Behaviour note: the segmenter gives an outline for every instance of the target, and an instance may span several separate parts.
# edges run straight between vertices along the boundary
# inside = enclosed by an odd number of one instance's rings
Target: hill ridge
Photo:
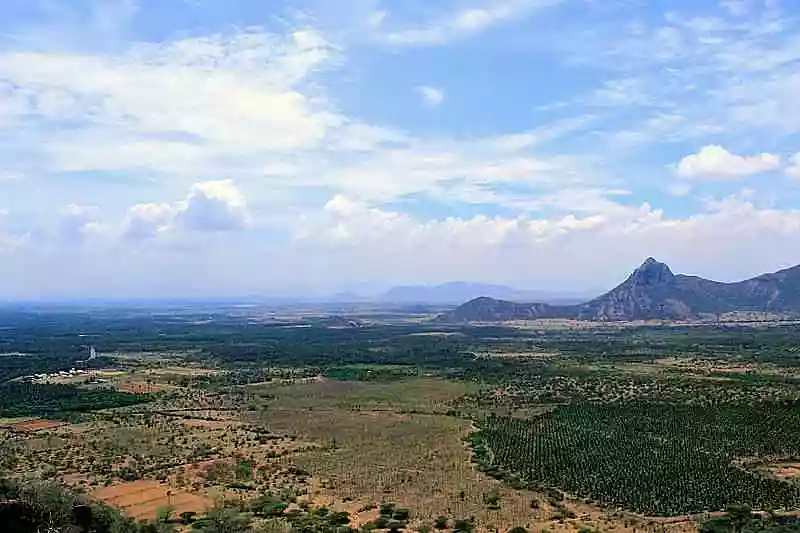
[[[517,303],[486,297],[472,299],[454,310],[439,316],[437,320],[443,322],[494,322],[551,318],[566,318],[597,321],[668,320],[685,320],[742,311],[788,314],[800,314],[800,265],[760,275],[741,281],[728,283],[710,280],[700,277],[674,273],[667,264],[649,257],[620,284],[611,290],[587,302],[575,305],[552,305],[545,303]]]

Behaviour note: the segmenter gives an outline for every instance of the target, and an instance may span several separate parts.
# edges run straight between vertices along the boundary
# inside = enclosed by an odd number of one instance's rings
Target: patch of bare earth
[[[94,497],[110,506],[120,510],[130,517],[138,519],[154,519],[158,509],[167,506],[171,506],[176,514],[187,512],[203,513],[213,506],[213,501],[201,495],[189,492],[152,480],[141,480],[100,488],[93,493]]]
[[[25,433],[35,432],[60,427],[66,425],[66,423],[62,421],[39,419],[32,419],[28,420],[25,420],[12,423],[8,427],[11,431]]]
[[[242,423],[231,420],[215,420],[193,419],[182,419],[181,423],[187,426],[205,428],[215,430],[227,429],[235,425],[240,425]]]
[[[115,387],[117,391],[134,394],[143,394],[156,393],[174,390],[178,388],[178,387],[160,383],[152,383],[137,381],[132,381],[126,382],[120,384]]]

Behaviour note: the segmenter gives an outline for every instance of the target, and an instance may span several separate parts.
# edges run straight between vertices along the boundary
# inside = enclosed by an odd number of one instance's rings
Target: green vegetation
[[[477,458],[487,471],[516,485],[540,490],[552,486],[608,506],[629,508],[648,515],[674,515],[723,510],[732,502],[746,502],[760,509],[790,509],[800,505],[800,487],[792,483],[764,477],[735,466],[734,460],[746,457],[800,457],[800,409],[795,405],[771,405],[710,408],[641,403],[561,407],[531,420],[517,420],[505,417],[489,417],[484,423],[481,431],[472,436]]]
[[[80,424],[38,430],[20,423],[0,433],[0,467],[19,477],[62,479],[86,490],[137,480],[168,482],[177,490],[214,501],[222,496],[234,498],[212,512],[148,510],[150,531],[182,525],[196,531],[351,532],[355,518],[341,509],[376,509],[360,529],[446,531],[572,529],[589,533],[619,526],[658,530],[658,524],[616,514],[620,510],[663,516],[709,511],[716,514],[703,524],[704,531],[787,531],[796,526],[783,512],[800,510],[800,371],[799,325],[610,326],[585,325],[578,329],[449,326],[400,320],[395,312],[390,326],[379,315],[355,317],[363,327],[338,327],[352,321],[303,316],[264,319],[264,311],[199,305],[179,308],[46,308],[0,308],[0,399],[0,417],[60,417]],[[163,392],[145,395],[81,386],[35,384],[19,376],[66,369],[76,364],[119,371],[111,387],[129,380]],[[81,363],[89,344],[120,357]],[[752,506],[746,517],[715,515],[735,504]],[[482,468],[504,484],[475,472],[469,453]],[[318,498],[336,502],[328,510],[313,507]]]
[[[118,511],[89,501],[86,497],[72,493],[52,484],[36,483],[23,484],[0,478],[0,500],[19,502],[14,505],[0,505],[0,523],[5,531],[31,533],[49,528],[65,531],[67,527],[72,527],[76,524],[74,508],[80,505],[90,505],[92,518],[91,527],[96,531],[120,533],[144,533],[149,531],[133,521],[122,516]]]
[[[147,396],[124,393],[111,390],[92,389],[82,389],[77,387],[65,385],[36,384],[28,382],[11,381],[0,385],[0,417],[23,417],[27,416],[50,417],[64,416],[69,413],[92,411],[111,408],[129,406],[150,401]]]

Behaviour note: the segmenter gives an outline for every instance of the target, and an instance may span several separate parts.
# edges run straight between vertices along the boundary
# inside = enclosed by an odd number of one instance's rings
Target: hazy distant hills
[[[518,302],[539,301],[555,305],[568,305],[582,302],[582,298],[578,296],[550,293],[542,291],[526,291],[503,285],[462,282],[452,282],[433,286],[418,285],[414,286],[401,286],[395,287],[378,296],[376,300],[387,303],[415,303],[450,304],[459,303],[479,297],[484,296],[499,300],[505,300]]]
[[[693,276],[675,275],[666,264],[649,258],[621,284],[612,290],[590,301],[574,305],[556,305],[547,302],[522,304],[486,295],[471,300],[452,311],[441,315],[437,320],[447,322],[491,322],[548,318],[566,318],[601,321],[618,320],[682,320],[742,311],[782,314],[800,314],[800,266],[734,283],[722,283]]]

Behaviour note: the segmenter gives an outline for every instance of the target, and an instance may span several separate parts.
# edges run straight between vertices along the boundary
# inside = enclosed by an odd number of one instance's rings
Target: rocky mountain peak
[[[672,320],[705,319],[709,316],[719,316],[736,312],[757,312],[778,316],[800,317],[800,265],[738,282],[725,283],[704,279],[697,276],[675,275],[668,266],[650,257],[619,286],[590,301],[575,305],[522,304],[492,299],[476,299],[440,316],[439,320],[445,322],[500,322],[513,320],[560,319],[571,319],[599,321]]]
[[[648,286],[653,285],[665,284],[674,282],[675,276],[667,264],[658,261],[650,256],[641,266],[634,271],[629,280],[639,285],[644,285]]]

